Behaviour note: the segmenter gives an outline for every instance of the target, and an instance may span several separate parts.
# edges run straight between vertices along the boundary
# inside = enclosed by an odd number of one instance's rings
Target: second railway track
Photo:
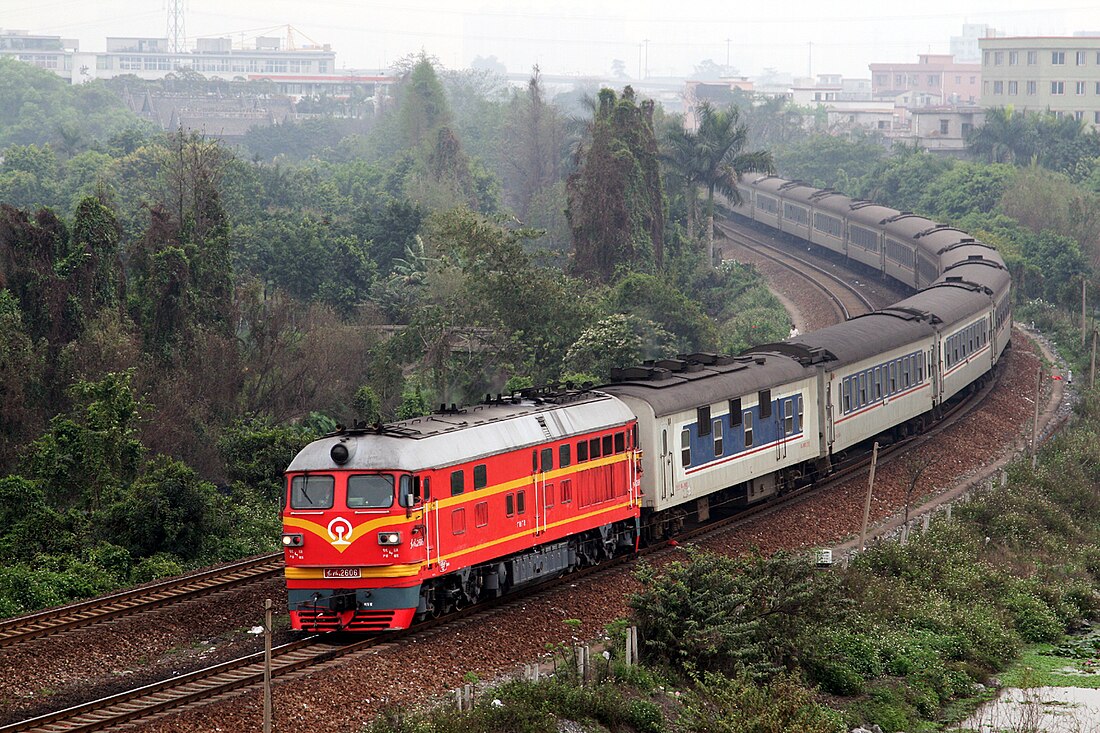
[[[727,223],[715,221],[715,226],[733,242],[774,262],[809,282],[816,288],[821,291],[834,307],[841,321],[876,310],[875,306],[865,294],[845,280],[814,263],[767,243],[760,237]]]

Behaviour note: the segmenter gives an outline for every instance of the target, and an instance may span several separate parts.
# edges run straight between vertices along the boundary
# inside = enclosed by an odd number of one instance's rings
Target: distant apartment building
[[[995,37],[999,35],[1003,35],[987,24],[963,24],[961,36],[950,36],[950,53],[958,63],[981,63],[981,53],[979,43],[980,39]]]
[[[327,45],[283,49],[283,39],[278,37],[258,37],[250,48],[234,48],[230,38],[199,38],[193,51],[171,52],[167,38],[143,37],[107,37],[105,52],[80,52],[76,43],[57,36],[32,35],[22,31],[0,31],[0,56],[9,56],[52,71],[74,83],[130,75],[147,80],[159,80],[184,70],[191,70],[211,79],[234,81],[267,81],[273,83],[273,92],[296,98],[321,95],[344,96],[364,87],[373,94],[377,87],[387,85],[391,80],[385,76],[353,73],[336,70],[336,53]]]
[[[872,95],[875,99],[896,98],[906,95],[923,103],[942,104],[976,104],[981,96],[981,85],[982,63],[958,63],[950,54],[919,54],[917,63],[870,63]]]
[[[1071,116],[1094,127],[1100,127],[1100,37],[1082,35],[1069,37],[1006,37],[982,39],[982,84],[981,105],[986,108],[1011,106],[1015,110],[1030,112],[1050,112],[1058,116]]]

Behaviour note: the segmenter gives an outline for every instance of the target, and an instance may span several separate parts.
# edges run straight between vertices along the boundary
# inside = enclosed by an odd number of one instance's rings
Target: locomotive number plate
[[[361,570],[357,567],[353,568],[325,568],[323,576],[325,578],[337,578],[341,579],[346,578],[361,578]]]

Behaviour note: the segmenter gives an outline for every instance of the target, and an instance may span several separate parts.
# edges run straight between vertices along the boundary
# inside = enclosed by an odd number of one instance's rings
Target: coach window
[[[897,365],[896,361],[891,361],[888,369],[889,375],[888,394],[894,394],[897,389]]]
[[[335,478],[329,475],[301,475],[293,477],[291,484],[291,496],[290,505],[292,509],[313,510],[327,509],[333,507]]]
[[[797,428],[801,430],[804,425],[803,417],[804,413],[804,401],[801,395],[795,398],[797,399],[798,411],[798,417]]]
[[[464,492],[464,474],[462,470],[451,472],[450,480],[451,490],[451,496],[459,495]]]
[[[594,438],[589,441],[589,451],[590,459],[595,460],[601,456],[600,447],[600,438]]]
[[[785,434],[790,435],[794,432],[794,420],[792,400],[789,399],[784,402],[783,412],[785,424]]]
[[[541,450],[541,472],[547,472],[553,470],[553,448],[546,448]]]
[[[710,406],[697,407],[697,428],[700,437],[704,437],[710,434]]]
[[[588,445],[586,441],[579,441],[577,444],[577,459],[578,463],[588,461]]]
[[[863,407],[867,401],[866,378],[866,372],[861,372],[858,377],[859,388],[858,399],[858,406]]]
[[[744,445],[746,448],[753,446],[753,415],[751,411],[745,411],[743,414],[744,436]]]
[[[924,380],[925,361],[923,353],[916,356],[917,372],[917,382],[921,384]]]
[[[715,457],[721,456],[723,452],[723,425],[721,420],[715,420],[712,425],[713,429],[713,437],[714,453]]]
[[[611,435],[607,435],[602,438],[602,455],[608,456],[613,454],[613,439]]]
[[[353,475],[348,478],[346,500],[346,504],[349,509],[389,508],[393,505],[394,497],[394,481],[392,476],[386,475]],[[403,481],[411,477],[401,476]]]
[[[517,491],[516,498],[516,514],[525,514],[525,491]]]
[[[487,469],[486,464],[475,465],[473,472],[473,486],[474,490],[478,490],[487,486]]]
[[[731,427],[733,427],[741,424],[741,418],[742,412],[741,399],[737,398],[729,401],[729,410]]]
[[[459,508],[452,511],[452,534],[457,535],[464,534],[466,530],[465,513],[465,508]]]
[[[686,428],[681,431],[680,436],[681,460],[682,466],[685,467],[689,466],[691,462],[690,441],[690,431]]]
[[[910,376],[910,360],[906,358],[902,360],[902,380],[903,388],[907,388],[911,385]]]
[[[485,527],[488,523],[488,502],[484,501],[475,504],[475,527]]]
[[[515,501],[514,494],[509,493],[505,495],[505,504],[506,516],[511,517],[515,515]]]
[[[559,467],[564,468],[571,465],[571,444],[564,444],[559,447]]]
[[[614,435],[614,452],[618,454],[623,453],[626,449],[626,436],[624,432],[619,432]]]
[[[842,398],[842,412],[847,413],[851,411],[851,382],[850,378],[845,378],[842,382],[841,388]]]
[[[772,413],[771,394],[770,390],[761,390],[758,394],[758,398],[760,417],[763,419],[770,417]]]

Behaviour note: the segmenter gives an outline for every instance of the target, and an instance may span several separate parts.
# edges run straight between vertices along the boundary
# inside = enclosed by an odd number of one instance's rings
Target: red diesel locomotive
[[[638,547],[640,501],[636,420],[621,401],[596,392],[535,393],[384,425],[343,430],[307,445],[288,467],[283,538],[291,620],[293,629],[375,631],[407,628],[417,617],[434,616]]]

